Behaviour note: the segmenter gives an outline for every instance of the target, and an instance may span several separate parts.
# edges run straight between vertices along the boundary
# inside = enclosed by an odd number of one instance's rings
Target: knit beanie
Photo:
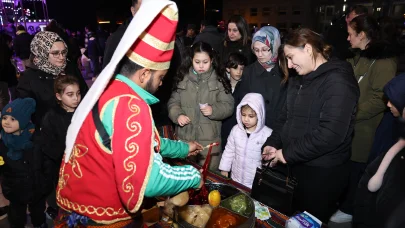
[[[13,101],[5,106],[1,112],[2,116],[4,116],[8,115],[14,117],[17,121],[18,119],[20,129],[25,129],[29,123],[31,119],[31,115],[35,112],[36,104],[35,100],[31,98],[27,98],[21,99],[22,98],[18,98]]]

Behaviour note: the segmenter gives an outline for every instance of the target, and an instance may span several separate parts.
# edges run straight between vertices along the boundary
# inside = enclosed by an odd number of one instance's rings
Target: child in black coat
[[[4,163],[2,170],[4,177],[2,184],[3,194],[10,202],[8,218],[12,228],[24,228],[26,221],[26,210],[28,204],[32,224],[36,227],[46,227],[45,218],[45,201],[43,188],[42,159],[41,153],[36,152],[32,139],[35,129],[34,124],[30,122],[31,116],[34,113],[36,104],[32,98],[27,98],[23,99],[17,99],[3,108],[2,113],[2,125],[0,145],[0,155],[3,157]]]
[[[53,219],[57,216],[56,191],[59,175],[60,164],[61,164],[65,148],[65,141],[68,128],[75,110],[81,100],[81,96],[79,82],[75,77],[66,75],[67,76],[59,76],[54,83],[54,89],[55,97],[59,105],[50,109],[45,115],[42,122],[41,135],[41,147],[44,154],[44,167],[46,179],[46,185],[50,194],[47,199],[48,207],[46,212],[49,217]]]

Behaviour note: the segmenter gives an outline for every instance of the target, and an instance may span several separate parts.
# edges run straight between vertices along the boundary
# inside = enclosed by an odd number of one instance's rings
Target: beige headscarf
[[[66,44],[59,35],[53,32],[44,31],[36,34],[32,41],[30,46],[31,52],[35,57],[33,62],[35,66],[36,66],[41,70],[45,72],[56,76],[60,74],[64,70],[66,66],[66,61],[60,68],[54,65],[49,62],[49,53],[54,43],[58,41],[63,42],[63,43],[67,51],[67,46]]]

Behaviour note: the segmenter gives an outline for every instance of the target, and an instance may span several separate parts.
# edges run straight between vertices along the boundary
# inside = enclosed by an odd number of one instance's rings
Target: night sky
[[[83,29],[86,25],[91,24],[96,25],[98,19],[111,21],[111,22],[124,20],[130,17],[130,10],[131,0],[70,0],[66,1],[54,0],[47,0],[49,12],[49,16],[51,19],[55,19],[65,27],[72,29]],[[193,23],[199,25],[203,17],[203,0],[173,0],[177,3],[179,10],[179,16],[180,18],[179,27],[182,28],[186,27],[188,23]],[[217,9],[222,10],[222,0],[206,0],[207,9]],[[219,19],[222,12],[216,13],[216,17]],[[114,29],[115,25],[111,25],[111,29]]]

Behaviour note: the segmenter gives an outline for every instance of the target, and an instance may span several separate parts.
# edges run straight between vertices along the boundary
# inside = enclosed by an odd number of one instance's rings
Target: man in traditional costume
[[[200,171],[191,166],[172,167],[162,162],[162,157],[183,158],[202,150],[202,146],[194,142],[187,143],[160,138],[155,128],[149,105],[159,102],[152,94],[160,86],[169,66],[173,51],[178,16],[176,4],[167,0],[144,0],[138,12],[130,24],[115,52],[111,61],[99,76],[76,111],[67,134],[65,156],[61,166],[57,194],[57,202],[61,209],[55,223],[55,227],[143,227],[140,214],[144,197],[166,196],[175,195],[190,188],[200,188],[202,184]]]

